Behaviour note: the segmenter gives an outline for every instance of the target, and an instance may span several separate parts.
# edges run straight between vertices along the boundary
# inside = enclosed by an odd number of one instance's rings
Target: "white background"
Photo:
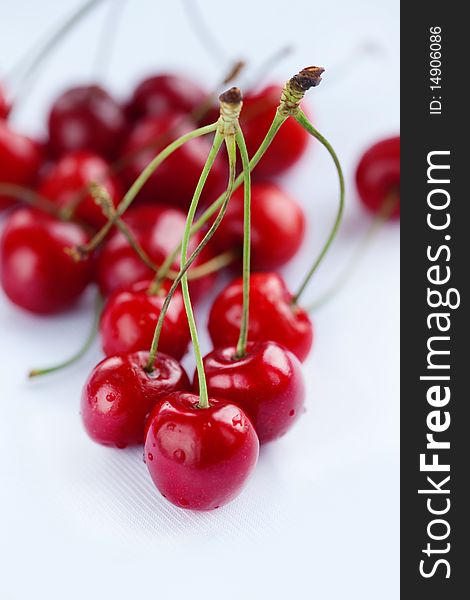
[[[98,346],[76,367],[41,381],[27,382],[26,369],[57,362],[78,347],[89,326],[92,297],[86,297],[75,312],[51,319],[35,318],[17,310],[0,294],[1,359],[0,468],[0,599],[5,600],[53,600],[153,598],[295,598],[385,600],[398,598],[398,565],[399,317],[399,226],[389,223],[380,233],[342,294],[313,316],[316,329],[315,349],[303,367],[308,384],[307,413],[287,437],[262,449],[257,471],[243,494],[229,506],[210,513],[184,512],[168,504],[153,488],[139,450],[118,451],[94,445],[83,432],[78,412],[81,385],[100,354]],[[98,78],[123,99],[143,75],[166,68],[192,74],[210,88],[219,80],[231,58],[245,57],[253,68],[288,43],[294,51],[273,69],[270,79],[281,82],[306,65],[319,64],[327,68],[322,85],[307,95],[317,127],[332,141],[343,161],[348,181],[348,207],[339,240],[304,298],[311,301],[331,284],[370,221],[355,197],[352,175],[360,152],[376,139],[399,131],[398,0],[297,0],[264,2],[208,0],[197,3],[226,53],[211,59],[191,28],[180,1],[133,0],[125,5],[117,40],[105,73],[96,68],[96,45],[109,14],[109,0],[68,38],[43,70],[37,86],[25,96],[14,121],[24,131],[41,134],[50,102],[66,85]],[[316,143],[306,157],[282,182],[302,204],[309,218],[309,234],[301,253],[284,272],[293,288],[324,239],[337,205],[337,182],[328,154]],[[77,2],[2,0],[0,7],[0,70],[5,71],[50,27],[75,6]],[[184,363],[193,369],[191,356]]]

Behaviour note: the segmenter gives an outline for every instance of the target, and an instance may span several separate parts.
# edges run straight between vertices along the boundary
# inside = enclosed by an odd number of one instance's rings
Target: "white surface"
[[[17,310],[0,297],[1,357],[0,479],[0,599],[5,600],[54,600],[152,598],[297,598],[383,600],[398,599],[398,563],[399,313],[398,226],[389,224],[378,237],[345,291],[317,314],[315,348],[304,369],[308,384],[308,411],[288,437],[263,449],[256,473],[244,493],[228,507],[203,515],[173,508],[153,488],[138,450],[115,451],[92,444],[83,432],[77,410],[81,385],[100,353],[97,348],[75,368],[30,384],[25,378],[27,368],[57,362],[80,344],[90,320],[91,298],[86,298],[77,311],[54,319],[36,319]],[[295,46],[294,52],[274,69],[272,79],[282,81],[307,64],[322,64],[328,68],[321,87],[310,92],[308,101],[319,129],[333,142],[342,158],[349,182],[348,209],[340,237],[305,298],[315,298],[334,278],[367,222],[354,194],[351,176],[359,152],[376,138],[398,131],[398,1],[390,0],[279,1],[230,3],[230,15],[223,3],[212,0],[199,3],[230,57],[244,56],[255,65],[288,42]],[[128,1],[106,82],[117,95],[126,95],[143,74],[166,67],[192,71],[210,86],[219,79],[225,64],[212,63],[191,30],[179,2]],[[41,131],[50,99],[65,85],[92,78],[95,46],[107,8],[103,7],[70,36],[44,70],[40,81],[15,118],[25,131]],[[300,200],[309,216],[309,238],[300,254],[284,273],[293,287],[326,234],[336,207],[337,182],[328,155],[316,144],[303,162],[285,178],[285,184]],[[18,0],[0,5],[0,70],[14,63],[26,46],[77,2]],[[356,49],[370,40],[380,44],[381,51],[356,63]]]

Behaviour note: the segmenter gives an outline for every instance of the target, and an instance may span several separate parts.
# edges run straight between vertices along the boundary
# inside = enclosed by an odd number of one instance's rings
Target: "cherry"
[[[106,157],[113,157],[121,140],[125,126],[125,117],[122,108],[104,89],[96,85],[90,85],[71,88],[60,95],[53,105],[49,115],[49,142],[52,153],[58,155],[77,150],[86,150],[93,151]]]
[[[378,213],[388,198],[396,197],[396,203],[391,216],[400,217],[400,136],[395,136],[380,141],[369,148],[360,159],[356,172],[356,183],[360,199],[366,208],[373,213]]]
[[[305,230],[305,216],[300,206],[279,186],[270,182],[253,183],[251,199],[251,265],[254,270],[277,269],[290,260],[298,251],[302,243]],[[234,193],[231,199],[225,216],[218,229],[214,239],[216,244],[220,251],[236,248],[241,252],[243,245],[243,188],[239,188]]]
[[[13,303],[31,312],[39,314],[49,314],[58,312],[67,308],[74,303],[89,283],[91,276],[91,267],[90,260],[77,263],[65,252],[65,248],[86,243],[87,236],[80,226],[71,222],[63,222],[35,209],[21,208],[10,215],[6,221],[0,244],[0,278],[4,291]]]
[[[182,366],[173,358],[164,354],[158,354],[154,370],[148,374],[144,368],[148,357],[148,352],[137,352],[129,354],[123,354],[107,357],[93,369],[83,389],[81,401],[81,415],[87,433],[94,441],[106,445],[114,445],[120,448],[143,442],[146,418],[154,406],[169,393],[181,390],[188,390],[189,380]]]
[[[165,297],[170,285],[168,282],[164,282],[159,294],[151,295],[147,292],[152,281],[142,281],[133,284],[128,288],[116,291],[108,300],[101,315],[100,330],[103,350],[106,355],[111,355],[126,352],[132,352],[150,349],[155,329]],[[190,339],[190,335],[181,292],[178,288],[172,299],[166,314],[159,342],[159,351],[180,360],[186,352]]]
[[[203,359],[209,395],[216,397],[220,397],[241,407],[251,420],[261,443],[269,442],[285,434],[291,427],[302,413],[305,396],[305,388],[300,362],[293,353],[274,342],[248,342],[246,355],[241,358],[236,358],[236,347],[232,346],[216,348]],[[194,379],[195,392],[199,389],[197,375]]]
[[[123,218],[140,245],[154,262],[156,266],[160,266],[168,255],[176,248],[181,241],[186,221],[184,213],[178,209],[161,205],[142,205],[129,208]],[[154,273],[137,255],[121,232],[115,230],[103,247],[98,259],[97,272],[98,283],[103,294],[107,296],[113,291],[126,287],[135,282],[153,277]],[[192,292],[197,296],[202,294],[211,287],[215,279],[215,275],[211,274],[192,281]],[[200,264],[211,258],[210,250],[205,249],[194,263],[194,265]],[[189,253],[193,251],[202,239],[202,234],[197,234],[192,237]],[[179,271],[179,261],[172,266],[175,270]]]
[[[16,132],[4,121],[0,120],[0,183],[6,183],[24,186],[29,186],[34,183],[41,163],[41,150],[39,145],[29,138]],[[0,210],[15,203],[15,199],[0,194]]]
[[[8,101],[7,100],[5,93],[1,84],[0,85],[0,119],[6,119],[8,116],[10,109],[10,105]]]
[[[159,74],[145,79],[136,87],[126,108],[128,116],[133,121],[150,116],[160,116],[166,113],[176,111],[184,113],[190,113],[204,103],[207,97],[207,92],[194,82],[185,77],[173,74]]]
[[[188,142],[167,158],[157,169],[142,188],[138,197],[144,200],[179,206],[186,209],[189,205],[210,149],[209,141],[204,138],[197,138]],[[126,157],[130,156],[127,169],[123,172],[129,187],[141,172],[154,157],[173,140],[194,129],[193,124],[180,113],[166,114],[156,117],[149,117],[139,122],[131,132],[123,149],[123,160],[127,161]],[[202,197],[202,202],[212,201],[225,188],[227,176],[221,156],[215,163],[208,178]]]
[[[305,360],[311,348],[313,340],[313,326],[308,314],[301,308],[292,304],[293,297],[281,276],[276,273],[253,273],[250,278],[250,308],[248,337],[249,341],[273,341],[283,346],[295,354],[300,361]],[[239,336],[242,313],[242,277],[231,282],[216,298],[210,312],[208,325],[211,338],[215,348],[236,345]]]
[[[269,177],[283,173],[293,166],[303,156],[309,141],[309,134],[292,118],[288,118],[284,123],[253,173],[253,177]],[[240,124],[244,134],[249,156],[252,157],[262,142],[273,120],[280,100],[282,87],[271,85],[256,93],[249,93],[244,96],[244,104],[240,119]]]
[[[87,223],[97,228],[103,226],[107,221],[102,210],[91,195],[83,192],[92,181],[103,185],[108,192],[115,207],[120,202],[122,193],[119,181],[115,177],[109,176],[109,164],[98,155],[87,151],[80,150],[63,155],[41,180],[38,192],[49,200],[56,202],[61,207],[72,207],[76,204],[77,208],[74,214]]]
[[[226,504],[237,496],[255,467],[259,451],[259,442],[250,420],[238,406],[223,400],[211,399],[209,408],[198,408],[199,396],[189,393],[173,393],[164,398],[153,410],[147,422],[145,441],[145,454],[147,466],[155,484],[164,497],[178,507],[196,510],[210,510]]]

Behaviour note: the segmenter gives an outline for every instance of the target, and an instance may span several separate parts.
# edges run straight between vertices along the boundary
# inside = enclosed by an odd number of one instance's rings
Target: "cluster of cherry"
[[[306,90],[319,83],[323,69],[309,66],[282,86],[271,86],[243,98],[235,87],[220,96],[220,107],[215,109],[212,95],[188,79],[170,73],[153,76],[139,84],[128,101],[122,105],[100,86],[77,87],[64,92],[54,103],[49,114],[47,142],[41,144],[15,131],[8,121],[8,106],[0,92],[0,209],[9,208],[0,243],[0,282],[7,296],[15,305],[37,314],[54,314],[70,307],[93,281],[106,301],[98,324],[105,358],[93,370],[83,390],[81,412],[86,431],[96,442],[119,447],[145,443],[144,457],[155,485],[168,500],[183,508],[214,509],[236,497],[257,462],[259,445],[283,436],[302,413],[305,393],[301,365],[312,347],[313,327],[308,312],[299,306],[299,297],[329,248],[340,222],[344,203],[344,180],[335,152],[299,107]],[[340,199],[335,227],[295,295],[276,271],[296,254],[304,237],[305,219],[301,206],[272,179],[299,161],[312,135],[328,149],[339,173]],[[361,159],[357,172],[357,188],[365,205],[380,216],[399,214],[399,138],[392,138],[375,144]],[[202,358],[191,303],[207,294],[220,270],[242,268],[242,277],[232,280],[214,300],[207,325],[215,349]],[[192,383],[180,363],[192,340],[197,369]],[[237,148],[242,167],[237,168]]]

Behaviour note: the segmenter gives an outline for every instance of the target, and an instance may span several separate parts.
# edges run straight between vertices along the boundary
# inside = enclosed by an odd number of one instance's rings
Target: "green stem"
[[[31,206],[60,219],[64,220],[62,212],[56,204],[44,197],[40,195],[33,190],[29,188],[19,185],[0,182],[0,194],[2,195],[9,196],[22,201]]]
[[[217,127],[217,123],[202,127],[185,134],[174,141],[164,148],[143,170],[131,186],[118,206],[113,216],[95,235],[81,250],[83,254],[89,253],[99,245],[104,239],[120,217],[124,214],[144,185],[162,162],[185,143],[195,138],[214,132]]]
[[[249,163],[250,172],[254,169],[259,162],[266,151],[282,125],[289,116],[277,113],[262,143]],[[222,205],[224,201],[225,194],[222,194],[210,205],[196,221],[191,228],[191,236],[202,228]],[[161,282],[165,278],[168,271],[179,255],[181,248],[180,243],[167,257],[163,263],[157,275],[156,282]],[[234,191],[241,185],[244,180],[244,176],[242,172],[235,180]]]
[[[297,304],[300,297],[327,253],[338,231],[342,218],[344,210],[345,186],[343,172],[338,158],[331,144],[315,129],[300,108],[295,113],[294,117],[310,135],[314,136],[328,151],[334,162],[338,174],[340,191],[338,209],[334,223],[330,233],[318,256],[311,267],[293,298],[291,303]]]
[[[250,279],[250,261],[251,239],[251,188],[250,165],[246,146],[242,130],[239,128],[236,135],[237,144],[240,151],[243,166],[244,186],[244,219],[243,258],[243,304],[241,325],[236,354],[237,358],[241,358],[245,355],[248,337],[249,313]]]
[[[226,143],[229,160],[229,180],[225,195],[225,201],[216,219],[198,246],[184,265],[173,282],[164,300],[156,326],[147,364],[145,368],[149,372],[153,371],[157,353],[159,341],[164,321],[165,316],[172,298],[183,277],[186,273],[194,261],[200,254],[214,234],[223,218],[234,188],[234,184],[236,165],[235,146],[233,136],[226,138]],[[152,286],[150,291],[155,294]]]
[[[28,374],[28,378],[32,378],[56,372],[73,364],[85,355],[92,345],[97,335],[102,305],[102,300],[100,295],[98,292],[95,305],[94,316],[91,329],[84,343],[80,349],[68,359],[54,366],[50,367],[30,370]]]
[[[336,280],[324,294],[323,294],[308,307],[307,311],[311,312],[318,309],[330,300],[346,285],[362,259],[367,249],[382,227],[390,218],[398,202],[398,197],[395,193],[386,198],[379,211],[368,228],[363,235],[346,265]]]
[[[191,302],[188,283],[187,272],[182,277],[181,283],[183,299],[187,315],[190,332],[195,355],[199,386],[199,393],[200,397],[198,405],[199,408],[209,408],[209,403],[208,394],[203,362],[198,336],[197,329]],[[187,257],[187,253],[191,231],[191,227],[201,194],[208,176],[224,138],[224,137],[218,130],[214,139],[213,144],[201,174],[192,199],[188,213],[182,242],[180,266],[184,267]]]
[[[192,281],[203,277],[218,271],[234,262],[238,255],[236,252],[231,251],[227,251],[220,254],[193,268],[188,274],[189,281]],[[169,275],[171,279],[176,279],[178,273],[173,271],[169,271]],[[225,212],[222,207],[217,218],[221,220]],[[206,239],[207,233],[204,239]]]

